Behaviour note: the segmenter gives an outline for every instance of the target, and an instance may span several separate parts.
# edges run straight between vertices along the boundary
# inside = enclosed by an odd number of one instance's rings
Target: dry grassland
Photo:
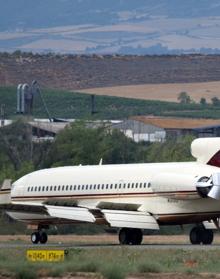
[[[120,86],[108,87],[96,88],[84,89],[77,92],[86,93],[100,95],[115,96],[120,97],[140,99],[147,100],[158,100],[172,102],[178,102],[178,97],[179,93],[184,91],[188,93],[195,102],[199,102],[202,97],[206,98],[209,103],[214,96],[220,98],[220,81],[216,81],[214,82],[208,82],[186,83],[178,83],[156,84],[144,84],[138,85]]]

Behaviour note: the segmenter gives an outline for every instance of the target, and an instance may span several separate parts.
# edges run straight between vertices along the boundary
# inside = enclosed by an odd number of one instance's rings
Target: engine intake
[[[202,177],[197,181],[196,186],[197,191],[200,197],[204,198],[208,198],[209,197],[208,195],[213,186],[212,179],[209,177],[203,176],[205,177]]]

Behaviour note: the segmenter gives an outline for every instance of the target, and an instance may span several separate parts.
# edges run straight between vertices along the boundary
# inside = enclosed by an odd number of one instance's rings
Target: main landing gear
[[[196,226],[198,227],[194,227],[190,232],[190,242],[193,244],[203,244],[205,245],[212,244],[214,236],[213,231],[208,229],[206,229],[202,226]]]
[[[40,242],[41,244],[45,244],[47,242],[48,238],[48,237],[46,233],[46,232],[39,230],[37,231],[32,233],[31,236],[31,240],[33,244],[38,244]]]
[[[143,237],[143,234],[141,230],[140,229],[126,228],[122,228],[119,232],[119,240],[120,244],[125,245],[140,245],[142,241]]]

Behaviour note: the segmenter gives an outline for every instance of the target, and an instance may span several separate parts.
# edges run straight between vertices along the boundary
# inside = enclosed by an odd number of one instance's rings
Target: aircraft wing
[[[102,214],[103,213],[106,220],[110,225],[111,227],[130,228],[148,229],[155,230],[159,230],[159,226],[156,220],[153,216],[148,213],[144,212],[133,211],[113,210],[102,210]]]
[[[81,222],[97,223],[101,219],[107,224],[112,227],[138,228],[143,229],[159,230],[159,226],[156,220],[150,213],[138,211],[138,207],[140,207],[140,205],[129,204],[107,203],[104,202],[99,204],[100,208],[91,209],[86,207],[75,206],[66,206],[56,205],[40,204],[32,203],[28,203],[20,204],[22,203],[2,204],[0,205],[0,209],[10,212],[23,212],[34,213],[50,216],[54,218],[62,219]]]
[[[96,220],[95,216],[88,210],[90,209],[79,207],[71,207],[53,206],[49,206],[47,205],[45,206],[48,214],[52,217],[58,218],[71,220],[83,222],[87,222],[94,223]]]

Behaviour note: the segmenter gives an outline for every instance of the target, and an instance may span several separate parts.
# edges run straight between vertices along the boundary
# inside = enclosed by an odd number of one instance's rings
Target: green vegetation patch
[[[20,278],[38,278],[42,275],[56,277],[66,274],[75,274],[78,272],[101,275],[109,279],[122,279],[129,275],[135,274],[160,273],[184,273],[188,274],[207,273],[220,273],[220,267],[219,262],[220,250],[205,250],[205,254],[199,250],[169,249],[156,250],[145,247],[141,249],[117,246],[118,247],[110,248],[70,249],[68,254],[63,262],[56,263],[36,262],[28,262],[26,259],[26,250],[22,248],[1,249],[0,254],[0,274],[6,274]]]
[[[133,99],[117,97],[103,96],[95,96],[95,114],[91,115],[91,95],[58,90],[42,89],[42,94],[50,113],[51,117],[60,118],[89,119],[121,119],[136,115],[176,116],[179,116],[197,118],[197,117],[206,118],[220,118],[220,102],[216,102],[212,104],[202,103],[198,104],[190,102],[188,103],[180,103],[144,100]],[[16,87],[0,87],[0,104],[5,104],[6,117],[10,118],[12,117],[16,117]],[[42,104],[40,97],[37,94],[34,98],[34,104],[33,113],[34,117],[46,118],[48,117]]]

